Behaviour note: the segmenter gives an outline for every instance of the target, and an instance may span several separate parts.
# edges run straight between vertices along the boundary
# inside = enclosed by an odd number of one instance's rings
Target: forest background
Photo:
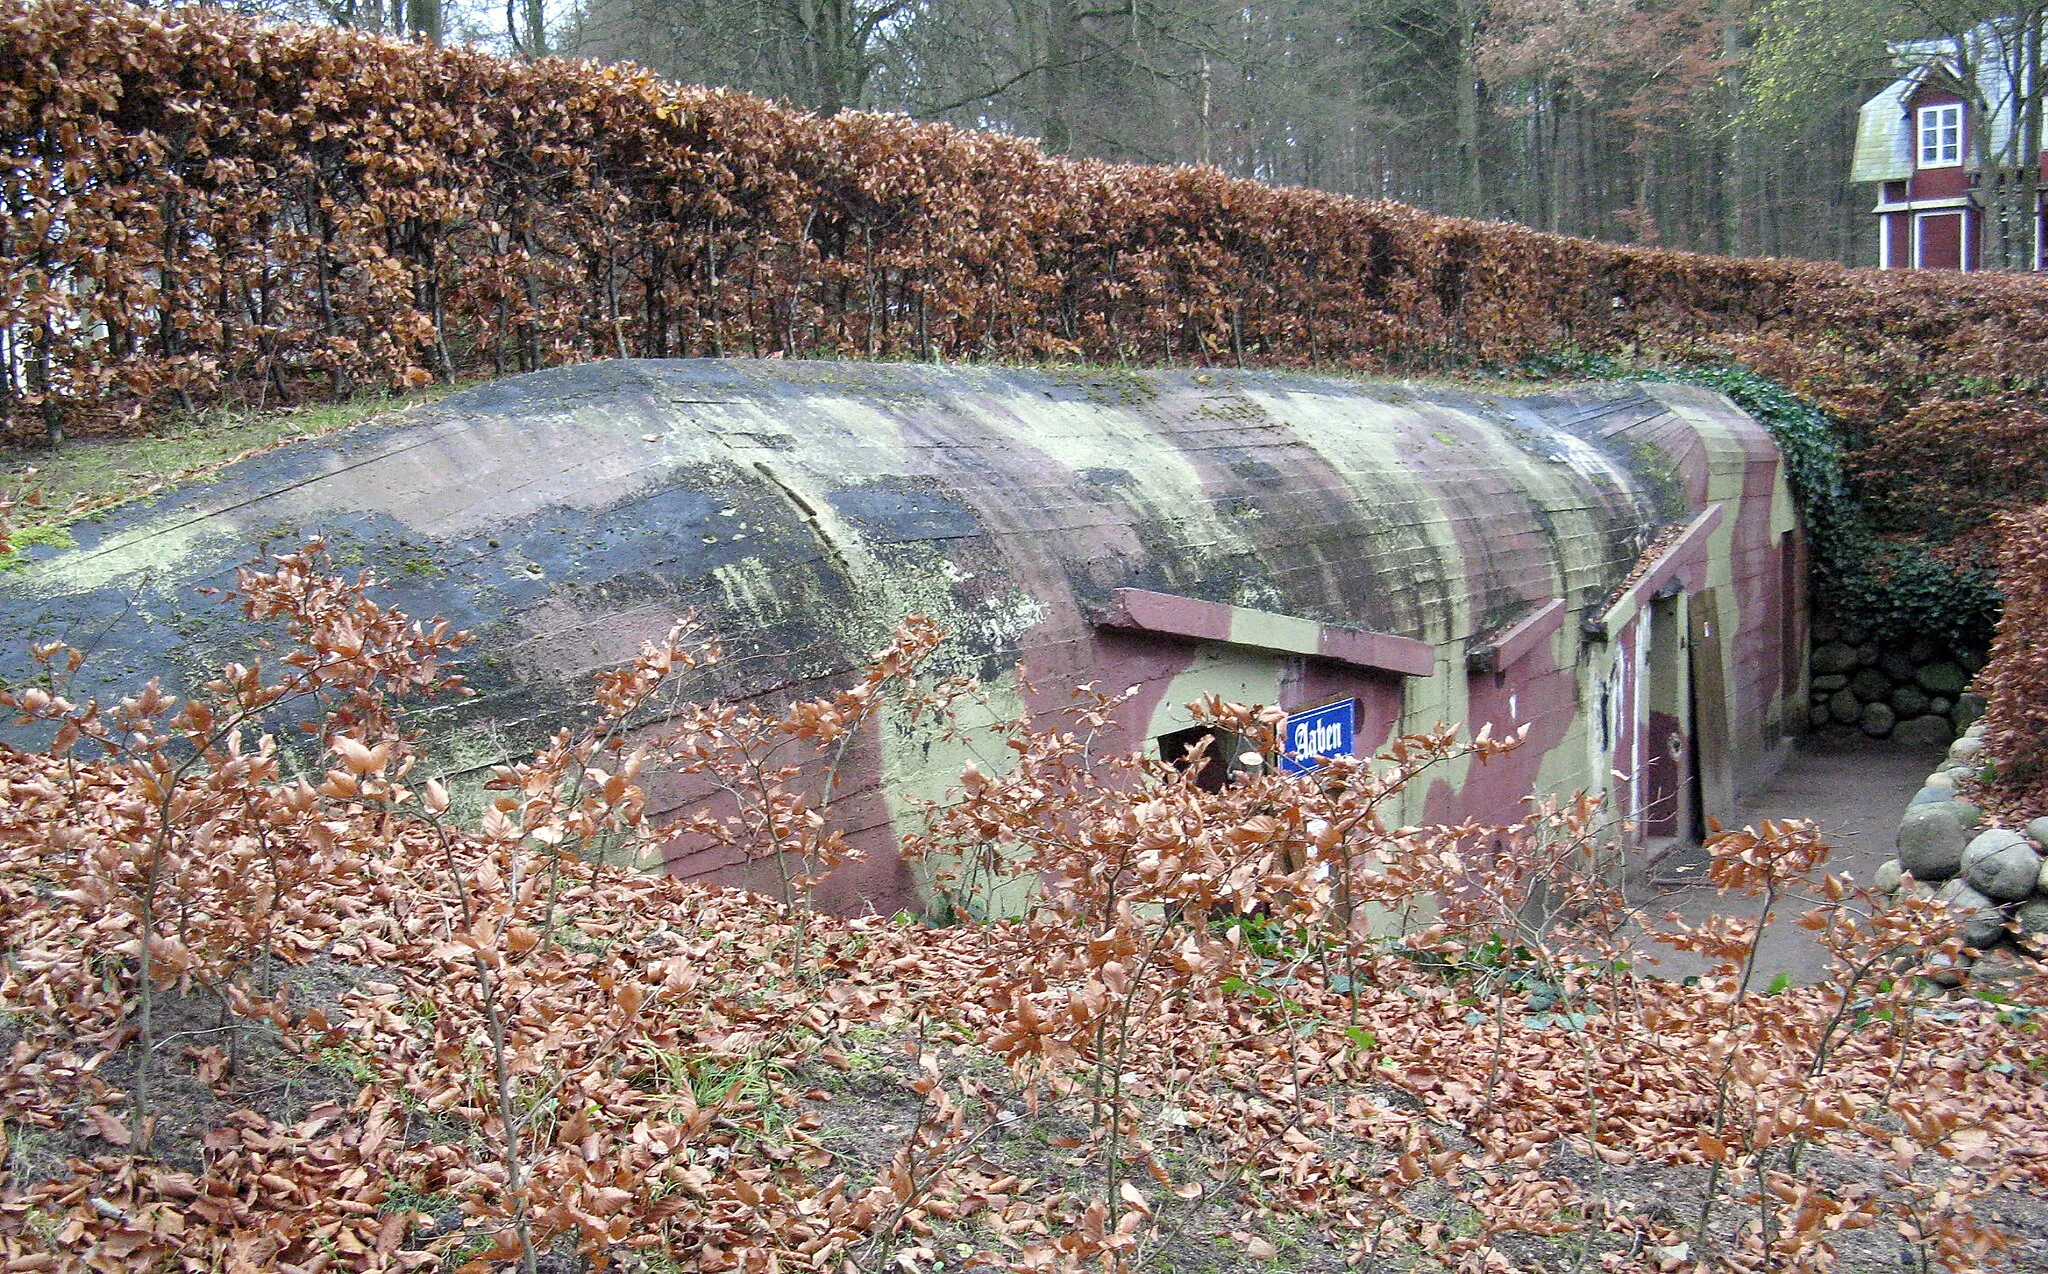
[[[678,81],[748,90],[825,114],[864,108],[1042,139],[1048,151],[1129,162],[1215,165],[1231,176],[1395,200],[1442,213],[1510,221],[1565,234],[1719,253],[1876,264],[1868,191],[1847,182],[1858,104],[1897,75],[1888,46],[1899,39],[1950,37],[1994,17],[2039,33],[2048,0],[1341,0],[502,0],[246,0],[226,7],[385,32],[403,31],[524,56],[557,55],[639,63]]]

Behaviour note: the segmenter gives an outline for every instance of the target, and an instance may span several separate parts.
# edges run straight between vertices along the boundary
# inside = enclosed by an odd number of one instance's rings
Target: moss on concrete
[[[61,549],[76,547],[76,540],[64,526],[53,522],[40,522],[18,527],[10,531],[8,551],[0,555],[0,572],[16,570],[26,565],[28,558],[27,549],[38,546]]]

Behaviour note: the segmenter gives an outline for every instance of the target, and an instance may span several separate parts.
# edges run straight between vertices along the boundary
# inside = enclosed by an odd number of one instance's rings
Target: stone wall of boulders
[[[1952,651],[1925,639],[1890,646],[1869,642],[1861,631],[1838,626],[1825,617],[1815,617],[1812,634],[1810,723],[1814,728],[1835,727],[1857,729],[1870,736],[1926,746],[1945,744],[1969,728],[1983,712],[1983,699],[1967,692],[1967,685],[1983,663],[1980,654]]]
[[[1980,776],[1990,758],[1984,755],[1983,724],[1973,724],[1952,744],[1947,756],[1909,805],[1900,822],[1897,839],[1898,857],[1879,866],[1873,884],[1888,894],[1905,887],[1948,904],[1960,917],[1960,935],[1966,946],[1988,951],[2009,941],[2017,934],[2032,937],[2048,935],[2048,817],[2035,818],[2020,829],[1983,826],[1982,809],[1958,795],[1957,780]]]

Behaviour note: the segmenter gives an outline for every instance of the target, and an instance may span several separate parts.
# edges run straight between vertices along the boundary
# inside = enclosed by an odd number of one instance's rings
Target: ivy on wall
[[[2001,598],[1992,570],[1938,554],[1922,542],[1879,534],[1866,503],[1848,483],[1844,426],[1787,387],[1748,368],[1722,363],[1654,365],[1605,357],[1573,354],[1532,361],[1523,370],[1536,376],[1679,381],[1722,393],[1767,428],[1779,444],[1792,494],[1807,535],[1813,606],[1843,627],[1882,644],[1926,637],[1952,650],[1982,652],[1989,645]]]
[[[1714,389],[1729,397],[1773,433],[1785,458],[1788,480],[1807,529],[1813,599],[1818,610],[1880,643],[1926,637],[1952,649],[1982,652],[1988,645],[2000,602],[1995,577],[1988,569],[1937,555],[1921,542],[1879,535],[1866,502],[1853,493],[1847,480],[1844,429],[1787,388],[1745,367],[1707,365],[1677,368],[1671,378]]]

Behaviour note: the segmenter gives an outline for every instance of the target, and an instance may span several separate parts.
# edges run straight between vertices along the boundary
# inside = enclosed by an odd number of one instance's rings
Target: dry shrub
[[[19,1270],[530,1270],[576,1255],[588,1268],[843,1271],[956,1267],[1015,1271],[1156,1269],[1185,1226],[1221,1227],[1253,1262],[1276,1255],[1257,1229],[1307,1236],[1360,1268],[1829,1271],[1846,1243],[1922,1269],[1991,1269],[2005,1238],[1983,1218],[2001,1187],[2048,1188],[2048,1100],[2034,1069],[2048,980],[2020,975],[1998,998],[1948,1000],[1914,973],[1958,952],[1941,906],[1909,896],[1894,906],[1823,872],[1828,847],[1808,824],[1772,824],[1717,839],[1711,881],[1771,911],[1799,907],[1830,959],[1816,986],[1765,985],[1753,920],[1731,914],[1660,936],[1707,964],[1696,984],[1642,977],[1641,920],[1611,883],[1616,847],[1597,801],[1544,801],[1510,826],[1390,827],[1381,815],[1403,787],[1514,744],[1437,729],[1300,777],[1273,768],[1273,711],[1211,700],[1193,706],[1239,753],[1243,777],[1211,793],[1192,774],[1098,746],[1114,700],[1084,689],[1067,710],[986,727],[955,707],[979,688],[919,676],[937,633],[913,619],[846,689],[784,707],[673,703],[683,675],[717,653],[682,629],[598,680],[592,723],[493,773],[478,826],[459,825],[399,716],[397,698],[453,689],[440,658],[461,636],[382,607],[308,548],[245,570],[241,602],[291,638],[264,668],[231,668],[187,702],[149,686],[120,706],[68,700],[69,654],[46,651],[50,685],[10,691],[13,712],[57,732],[43,752],[0,751],[0,1019],[10,1043],[0,1094],[8,1141],[67,1136],[82,1152],[48,1180],[0,1158],[0,1265]],[[909,850],[932,856],[964,913],[1002,876],[1033,886],[1015,918],[935,929],[880,917],[846,920],[618,868],[608,858],[684,831],[784,865],[787,897],[849,852],[827,760],[884,703],[1008,763],[970,769]],[[915,1057],[887,1109],[898,1144],[827,1135],[826,1117],[875,1088],[815,1089],[869,1035],[906,1043]],[[344,1059],[353,1094],[290,1116],[245,1075],[245,1036],[310,1066]],[[193,1091],[215,1095],[184,1166],[151,1156],[152,1122],[181,1057]],[[671,768],[714,780],[715,796],[671,826],[653,826],[639,777]],[[199,1032],[152,1030],[155,998],[203,989],[220,1001],[219,1025]],[[315,962],[347,976],[326,1005],[295,1003],[293,970]],[[278,728],[313,727],[294,765]],[[1071,1155],[1019,1168],[1035,1143]]]
[[[1736,260],[1583,241],[1308,190],[1270,188],[1205,169],[1120,166],[1045,156],[1034,143],[862,113],[820,119],[732,92],[675,87],[633,69],[522,62],[323,29],[266,26],[207,7],[144,10],[102,0],[3,0],[0,10],[0,135],[12,160],[1,176],[0,414],[15,431],[132,429],[173,408],[224,401],[259,404],[604,357],[751,354],[1225,363],[1415,371],[1507,366],[1566,350],[1672,359],[1735,358],[1819,399],[1854,436],[1888,446],[1862,472],[1883,490],[1926,420],[1961,438],[2007,418],[1997,393],[2029,395],[2048,380],[2048,288],[2028,277],[1863,271],[1781,260]],[[1990,505],[1959,486],[1920,515],[1909,487],[1893,512],[1900,530],[1967,538],[1982,532]]]
[[[2000,584],[2005,600],[1990,655],[1977,684],[1986,697],[1987,744],[1998,765],[1994,786],[2035,809],[2048,809],[2048,643],[2042,640],[2048,632],[2048,504],[2010,514],[2001,519]]]
[[[1879,427],[1854,457],[1854,476],[1878,530],[1924,531],[1944,539],[1981,532],[1988,510],[2023,508],[2048,499],[2048,401],[2032,389],[1961,397],[1928,393]]]

